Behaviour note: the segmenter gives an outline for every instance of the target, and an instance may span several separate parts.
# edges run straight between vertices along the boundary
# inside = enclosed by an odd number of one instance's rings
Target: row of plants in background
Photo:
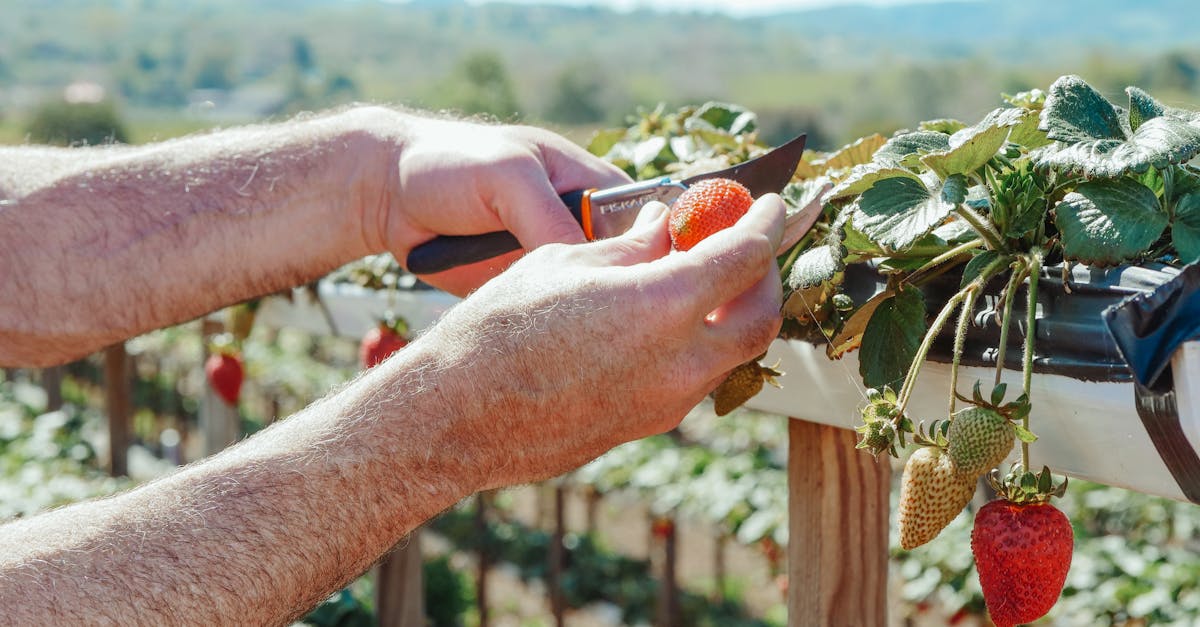
[[[620,608],[622,624],[641,624],[653,620],[660,582],[652,575],[650,561],[622,556],[606,548],[591,534],[567,533],[563,539],[564,569],[559,583],[568,607],[581,608],[591,603],[606,602]],[[447,511],[429,524],[431,530],[446,537],[459,549],[486,553],[493,559],[513,565],[523,580],[546,580],[547,574],[553,533],[501,517],[489,516],[485,532],[480,533],[473,510],[467,506]],[[706,596],[685,591],[680,594],[680,614],[683,624],[694,625],[767,626],[766,622],[750,617],[736,599],[727,598],[717,602]]]
[[[1106,266],[1152,262],[1183,265],[1200,258],[1200,173],[1187,163],[1200,152],[1200,114],[1164,105],[1134,86],[1127,89],[1128,108],[1112,104],[1078,76],[1063,76],[1048,89],[1017,93],[974,125],[947,119],[922,122],[916,130],[865,137],[831,154],[808,153],[784,195],[792,215],[814,202],[823,206],[823,220],[779,259],[787,293],[785,336],[825,343],[830,359],[858,350],[861,378],[868,390],[863,404],[860,449],[899,457],[911,439],[919,447],[906,462],[898,508],[900,546],[908,550],[930,541],[967,506],[984,474],[1002,499],[980,510],[972,542],[992,619],[1001,626],[1031,621],[1049,612],[1065,582],[1074,538],[1070,523],[1048,501],[1065,493],[1067,483],[1054,481],[1048,469],[1032,471],[1029,389],[1034,365],[1034,334],[1026,332],[1020,360],[1024,388],[1011,398],[999,380],[1014,323],[1013,303],[1025,292],[1025,330],[1035,327],[1039,281],[1050,270],[1066,273],[1070,263]],[[760,153],[753,114],[739,107],[712,103],[669,113],[661,108],[641,114],[629,127],[597,134],[589,148],[639,178],[678,176],[725,167]],[[1000,329],[994,386],[963,395],[956,382],[965,339],[982,305],[981,295],[993,284],[1002,285],[995,309]],[[948,328],[954,347],[945,415],[914,417],[907,410],[915,382],[935,340]],[[857,303],[845,289],[850,266],[867,267],[881,283],[874,295]],[[952,270],[960,276],[958,287],[943,304],[927,300],[928,284]],[[1022,460],[1003,475],[996,469],[1019,440]],[[1008,552],[1002,543],[1017,543],[1022,549]],[[778,373],[762,368],[764,380]]]

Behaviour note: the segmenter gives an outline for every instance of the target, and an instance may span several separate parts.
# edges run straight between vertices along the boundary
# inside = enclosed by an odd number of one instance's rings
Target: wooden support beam
[[[476,495],[475,523],[476,536],[480,539],[480,547],[478,551],[476,582],[476,600],[478,617],[478,627],[488,627],[489,621],[488,573],[490,566],[490,552],[489,554],[487,513],[489,497],[487,493],[481,492]]]
[[[565,562],[564,540],[565,530],[565,489],[562,481],[554,481],[553,517],[553,529],[548,554],[548,573],[547,582],[553,621],[556,627],[563,627],[565,623],[565,604],[562,588],[563,567]]]
[[[796,626],[886,625],[889,505],[891,465],[888,457],[875,458],[855,448],[857,437],[854,431],[793,419],[789,423],[789,462],[788,623]]]
[[[678,627],[682,624],[677,571],[678,548],[677,541],[677,526],[673,517],[662,516],[654,519],[652,526],[653,543],[660,548],[660,583],[657,602],[655,626],[660,627]]]
[[[229,404],[217,394],[206,380],[198,418],[198,426],[203,435],[203,454],[207,456],[217,453],[237,441],[240,433],[240,419],[237,407]],[[204,346],[204,360],[209,356],[208,344],[210,336],[223,332],[223,324],[206,318],[202,324],[201,335]]]
[[[418,528],[377,565],[376,592],[376,604],[379,627],[423,627],[426,623],[424,604],[423,563],[420,544],[420,529]]]
[[[104,352],[105,358],[104,380],[108,418],[109,442],[109,472],[112,477],[128,475],[127,454],[130,440],[129,435],[132,410],[130,399],[131,395],[127,352],[124,343],[117,343],[106,348]]]
[[[41,384],[47,395],[47,411],[55,411],[61,408],[63,404],[62,391],[62,386],[64,370],[64,366],[53,366],[42,369],[41,374]]]

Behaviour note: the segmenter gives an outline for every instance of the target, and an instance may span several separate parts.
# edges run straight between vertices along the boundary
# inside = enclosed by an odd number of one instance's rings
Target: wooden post
[[[723,529],[719,529],[715,532],[713,540],[714,594],[713,598],[714,602],[720,604],[724,602],[726,598],[726,575],[727,571],[726,552],[727,536]]]
[[[556,481],[554,485],[553,518],[553,529],[548,554],[548,567],[547,586],[550,599],[552,614],[556,627],[563,627],[565,618],[565,605],[561,587],[562,571],[564,563],[565,495],[565,489],[561,481]]]
[[[681,624],[680,607],[677,580],[677,528],[673,517],[658,517],[653,523],[658,529],[652,532],[662,549],[661,572],[655,624],[659,627],[677,627]]]
[[[235,442],[240,433],[239,417],[237,407],[229,405],[206,382],[200,408],[198,424],[204,439],[204,455],[211,455],[222,450]],[[202,339],[204,343],[204,359],[208,358],[208,337],[223,331],[221,323],[205,319],[202,325]]]
[[[55,411],[61,408],[63,404],[62,391],[62,385],[64,369],[63,366],[53,366],[42,369],[41,374],[41,384],[47,395],[47,411]]]
[[[426,624],[424,605],[423,564],[420,543],[420,529],[417,528],[377,566],[376,589],[376,603],[379,627],[422,627]]]
[[[598,530],[597,523],[597,513],[598,507],[601,497],[600,492],[590,485],[584,486],[585,504],[585,527],[586,533],[590,535],[596,534]]]
[[[109,433],[109,474],[114,477],[128,475],[127,454],[129,443],[129,430],[131,415],[130,392],[130,384],[128,376],[128,358],[124,343],[118,343],[105,348],[105,373],[104,377]]]
[[[478,627],[488,627],[488,613],[487,576],[490,565],[486,512],[488,499],[486,493],[480,492],[476,497],[475,530],[480,542],[478,553],[478,566],[476,580],[476,590],[477,610],[479,617]]]
[[[886,625],[886,606],[890,473],[890,457],[877,458],[854,448],[858,437],[853,431],[792,419],[789,423],[789,464],[788,621],[790,625],[818,626],[835,625]]]

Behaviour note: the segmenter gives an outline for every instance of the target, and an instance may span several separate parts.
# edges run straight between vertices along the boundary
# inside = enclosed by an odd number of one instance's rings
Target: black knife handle
[[[408,271],[417,274],[427,274],[445,271],[456,267],[489,259],[520,248],[520,243],[514,235],[507,231],[495,231],[487,233],[474,235],[446,235],[438,236],[413,248],[407,257],[406,264]],[[570,211],[575,220],[582,224],[583,199],[588,190],[577,190],[561,194],[560,198]]]

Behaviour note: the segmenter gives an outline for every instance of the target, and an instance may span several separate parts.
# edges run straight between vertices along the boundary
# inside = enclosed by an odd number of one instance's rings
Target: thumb
[[[611,265],[631,265],[652,261],[666,255],[670,250],[671,245],[666,218],[668,211],[668,206],[655,200],[643,206],[634,223],[626,233],[612,238],[597,241],[592,244],[601,262]]]

